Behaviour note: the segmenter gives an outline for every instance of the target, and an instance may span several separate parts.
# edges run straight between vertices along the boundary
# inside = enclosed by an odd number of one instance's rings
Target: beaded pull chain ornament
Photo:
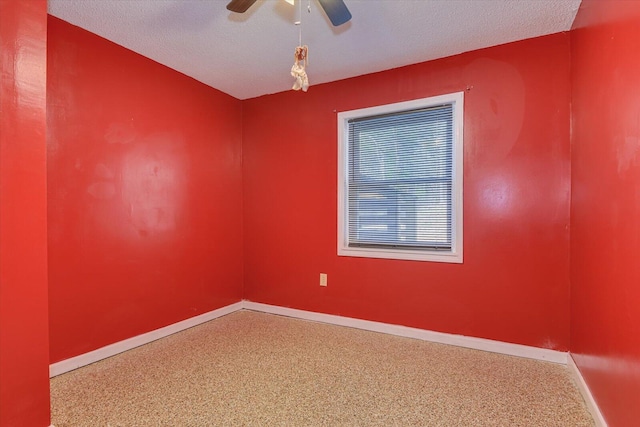
[[[296,47],[294,55],[294,64],[291,70],[291,75],[296,79],[292,88],[294,90],[298,90],[302,89],[305,93],[307,91],[309,86],[309,82],[307,74],[305,70],[308,62],[308,45]]]

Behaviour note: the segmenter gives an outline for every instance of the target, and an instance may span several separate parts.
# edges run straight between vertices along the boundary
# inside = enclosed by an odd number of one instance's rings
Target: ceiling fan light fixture
[[[349,21],[353,17],[344,2],[344,0],[318,0],[322,10],[324,11],[334,26],[339,26]],[[237,13],[244,13],[258,0],[231,0],[226,7],[229,11]],[[284,0],[288,3],[293,5],[295,0]]]

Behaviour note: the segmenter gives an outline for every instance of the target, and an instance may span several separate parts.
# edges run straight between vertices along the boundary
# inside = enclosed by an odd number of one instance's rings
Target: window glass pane
[[[453,123],[452,104],[442,106],[350,120],[348,131],[348,166],[348,234],[349,246],[395,247],[439,250],[451,250],[452,163]]]

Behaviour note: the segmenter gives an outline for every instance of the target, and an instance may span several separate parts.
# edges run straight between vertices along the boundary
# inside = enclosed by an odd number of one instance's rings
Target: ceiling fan
[[[327,15],[334,26],[339,26],[349,21],[352,16],[343,0],[318,0],[321,7]],[[257,0],[231,0],[226,7],[230,11],[238,13],[243,13],[251,7]],[[293,0],[285,0],[290,3],[293,4]]]

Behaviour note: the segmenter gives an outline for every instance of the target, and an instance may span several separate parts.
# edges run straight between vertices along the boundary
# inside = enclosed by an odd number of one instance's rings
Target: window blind
[[[423,250],[452,250],[452,173],[453,141],[453,107],[450,103],[426,108],[374,116],[355,118],[348,121],[348,201],[348,247],[358,247],[401,248]]]

